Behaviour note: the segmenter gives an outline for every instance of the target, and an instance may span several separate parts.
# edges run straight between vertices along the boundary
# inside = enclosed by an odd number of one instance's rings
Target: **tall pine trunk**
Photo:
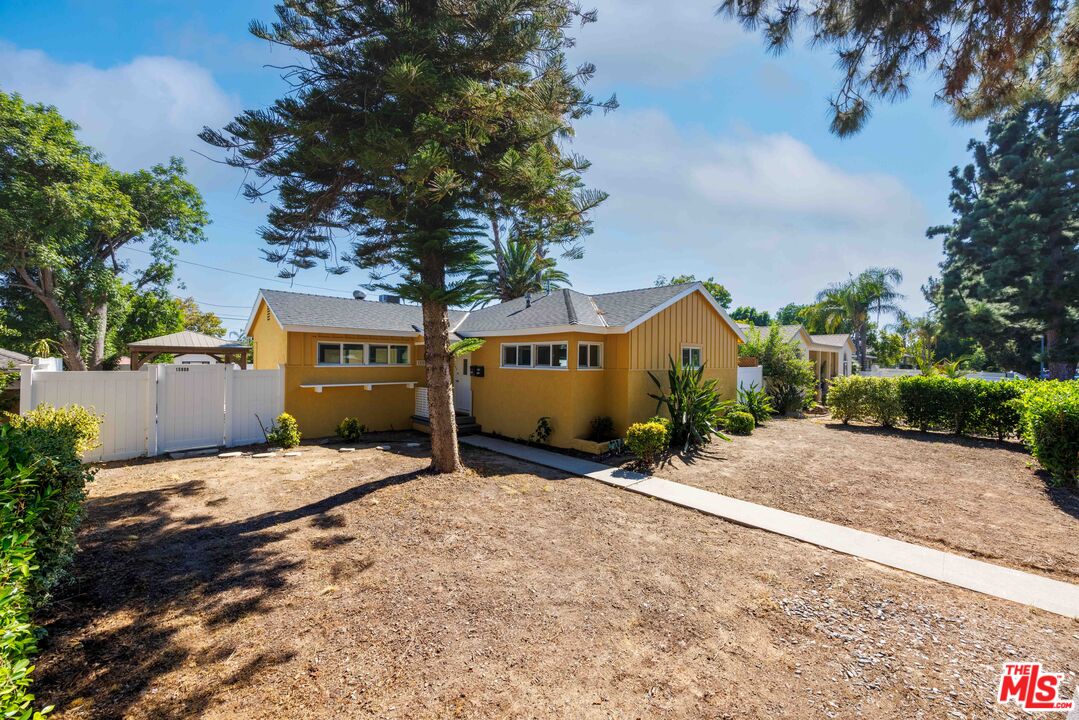
[[[453,401],[451,360],[448,348],[449,338],[447,306],[443,303],[428,301],[422,304],[423,324],[425,341],[424,350],[432,452],[432,469],[441,473],[457,472],[461,466]]]
[[[423,320],[425,371],[427,385],[432,454],[432,470],[441,473],[457,472],[461,467],[452,390],[452,370],[449,349],[449,326],[447,305],[444,301],[429,298],[431,293],[437,297],[445,291],[446,271],[444,258],[437,252],[427,252],[420,264],[420,279],[429,294],[421,303]]]

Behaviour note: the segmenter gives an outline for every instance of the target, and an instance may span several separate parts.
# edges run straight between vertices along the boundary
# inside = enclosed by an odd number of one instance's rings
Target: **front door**
[[[472,409],[471,377],[469,373],[470,355],[455,357],[454,366],[454,406],[457,411],[471,413]]]

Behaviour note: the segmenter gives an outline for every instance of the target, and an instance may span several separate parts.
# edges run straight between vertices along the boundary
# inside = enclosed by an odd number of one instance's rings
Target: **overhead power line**
[[[287,284],[293,287],[301,287],[311,289],[315,289],[338,293],[346,293],[347,291],[320,286],[308,285],[300,283],[295,283],[290,280],[281,278],[271,278],[242,272],[233,270],[180,259],[176,259],[177,262],[202,268],[254,279],[272,282],[277,282]],[[150,255],[153,253],[137,248],[130,247],[124,249]]]

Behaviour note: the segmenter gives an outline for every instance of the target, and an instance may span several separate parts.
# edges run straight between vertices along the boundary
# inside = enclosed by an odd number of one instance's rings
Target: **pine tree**
[[[838,90],[830,102],[833,112],[832,131],[841,136],[857,132],[869,117],[874,99],[891,101],[908,95],[910,76],[929,70],[942,79],[937,97],[949,103],[957,116],[964,119],[983,118],[1036,97],[1063,99],[1079,90],[1079,8],[1070,0],[1045,0],[894,2],[875,0],[723,0],[718,13],[738,19],[747,30],[761,30],[768,51],[780,53],[790,45],[799,26],[807,27],[813,47],[833,47],[841,77]]]
[[[1072,104],[1036,102],[989,124],[987,140],[970,142],[974,161],[961,170],[953,167],[950,204],[955,216],[952,225],[930,228],[929,236],[943,235],[945,259],[941,266],[940,309],[945,334],[973,340],[982,347],[991,365],[1030,372],[1036,369],[1041,335],[1046,339],[1046,360],[1052,378],[1072,378],[1079,355],[1079,212],[1079,186],[1074,182],[1079,166],[1079,107]]]
[[[268,260],[282,264],[284,278],[323,262],[331,272],[345,272],[347,263],[378,272],[374,283],[422,305],[427,387],[429,391],[433,469],[450,473],[460,467],[450,381],[447,307],[469,305],[478,293],[474,271],[482,250],[478,220],[489,220],[493,208],[538,232],[563,210],[584,211],[596,198],[579,187],[585,160],[561,152],[559,140],[573,132],[570,124],[595,105],[580,86],[595,70],[591,65],[569,70],[564,59],[569,23],[596,19],[565,0],[478,0],[472,3],[437,0],[290,0],[277,6],[277,21],[271,26],[252,22],[253,34],[301,53],[305,59],[287,73],[293,89],[269,109],[245,112],[220,132],[204,129],[203,140],[231,151],[229,163],[252,171],[257,180],[244,189],[251,199],[275,192],[279,195],[263,232]],[[339,254],[337,243],[348,243],[348,250]]]

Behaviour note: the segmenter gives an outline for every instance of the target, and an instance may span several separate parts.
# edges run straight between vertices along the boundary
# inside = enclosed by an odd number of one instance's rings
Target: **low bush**
[[[669,424],[649,421],[648,422],[632,424],[627,430],[625,442],[626,447],[638,457],[642,464],[649,467],[655,464],[656,458],[670,446]]]
[[[97,445],[99,419],[87,410],[76,407],[59,409],[43,406],[25,415],[9,417],[9,427],[0,428],[0,718],[41,719],[50,709],[33,710],[34,697],[29,691],[33,666],[30,661],[37,649],[37,632],[32,623],[33,613],[46,603],[52,590],[66,577],[66,570],[75,550],[75,532],[81,517],[86,483],[93,478],[92,470],[81,464],[81,454]]]
[[[1079,381],[1046,381],[1029,384],[1018,403],[1020,409],[1022,438],[1032,453],[1045,470],[1058,482],[1075,483],[1079,478]]]
[[[269,429],[265,431],[266,441],[271,445],[287,449],[298,446],[302,437],[298,423],[294,417],[287,412],[283,412],[274,420]]]
[[[852,375],[837,377],[833,379],[827,395],[827,403],[834,417],[842,420],[846,424],[853,420],[876,422],[886,427],[894,427],[902,416],[902,409],[897,382],[890,378],[876,378]]]
[[[981,380],[970,380],[975,386],[975,407],[969,422],[969,431],[975,434],[994,437],[1001,441],[1008,437],[1020,435],[1020,401],[1026,388],[1032,384],[1028,381],[1009,381],[993,382]]]
[[[762,424],[773,415],[775,411],[770,396],[754,382],[747,388],[739,388],[737,409],[752,416],[756,425]]]
[[[355,417],[345,417],[338,425],[335,431],[338,437],[348,442],[356,442],[362,439],[363,435],[367,432],[367,428]]]
[[[608,416],[598,416],[593,418],[590,424],[590,433],[588,439],[597,442],[603,442],[611,440],[615,438],[614,423],[612,418]]]
[[[669,392],[664,393],[661,381],[649,371],[650,377],[660,392],[648,395],[657,400],[657,412],[662,408],[666,409],[670,419],[670,442],[675,446],[680,446],[683,452],[688,450],[691,445],[703,445],[716,436],[727,439],[720,431],[723,417],[735,402],[721,399],[717,390],[717,379],[704,379],[704,366],[696,368],[677,365],[669,355],[669,369],[667,375]]]
[[[733,434],[740,435],[750,435],[755,428],[756,423],[752,414],[742,411],[735,411],[730,413],[726,417],[725,422],[727,430]]]

